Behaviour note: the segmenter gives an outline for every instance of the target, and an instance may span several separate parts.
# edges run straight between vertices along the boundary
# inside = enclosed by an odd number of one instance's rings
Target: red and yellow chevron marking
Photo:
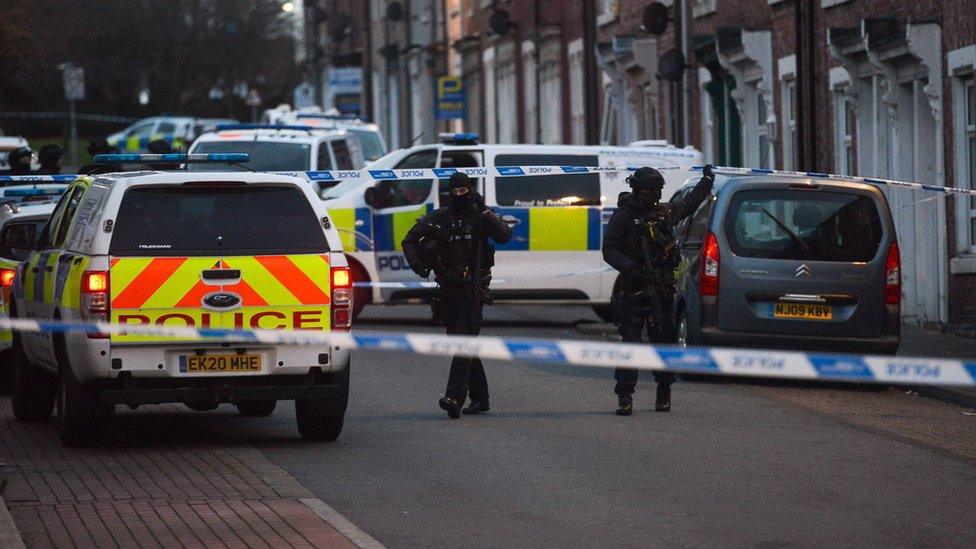
[[[330,325],[330,268],[328,255],[235,256],[222,258],[212,257],[136,257],[114,258],[111,262],[111,321],[122,323],[221,328],[299,329],[328,330]],[[217,291],[235,293],[241,297],[240,307],[225,312],[204,309],[202,301],[206,295]],[[241,271],[241,280],[236,284],[220,286],[213,282],[204,282],[202,272],[213,269],[236,269]],[[113,341],[135,342],[158,341],[163,339],[128,336],[113,336]]]

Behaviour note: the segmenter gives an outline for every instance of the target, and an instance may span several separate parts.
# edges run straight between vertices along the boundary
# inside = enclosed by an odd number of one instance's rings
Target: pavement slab
[[[246,443],[222,440],[189,424],[193,415],[175,405],[142,407],[138,412],[121,413],[112,426],[110,439],[95,447],[79,449],[63,448],[58,439],[56,421],[27,423],[14,421],[8,397],[0,397],[0,476],[7,480],[3,498],[26,547],[39,547],[310,547],[349,548],[358,546],[332,526],[311,504],[319,500],[293,477]],[[10,541],[0,536],[0,546],[6,548],[16,542],[12,535]],[[0,511],[0,533],[7,529]]]

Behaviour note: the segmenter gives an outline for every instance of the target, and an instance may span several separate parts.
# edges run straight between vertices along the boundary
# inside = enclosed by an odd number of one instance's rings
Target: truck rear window
[[[726,237],[734,253],[739,256],[755,258],[821,261],[867,262],[875,258],[882,236],[882,226],[875,201],[867,196],[834,192],[779,190],[751,190],[737,192],[732,198],[725,222]]]
[[[311,205],[300,190],[292,187],[243,185],[230,187],[206,185],[136,188],[128,190],[123,197],[114,227],[110,250],[111,255],[136,256],[171,256],[323,253],[329,250],[323,230]]]

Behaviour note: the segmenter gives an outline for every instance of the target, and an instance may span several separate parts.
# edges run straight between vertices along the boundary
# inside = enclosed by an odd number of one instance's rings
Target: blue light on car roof
[[[221,124],[216,126],[215,131],[236,130],[259,130],[263,129],[270,130],[286,130],[307,131],[311,131],[319,129],[311,126],[303,125],[283,125],[261,124]]]
[[[296,118],[336,120],[359,120],[358,116],[351,114],[341,114],[337,115],[314,113],[299,113]]]
[[[63,194],[67,188],[66,184],[65,186],[61,187],[35,188],[13,189],[4,190],[3,195],[5,197],[16,197],[39,196],[55,196]]]
[[[183,153],[151,154],[121,153],[123,154],[99,154],[94,156],[92,160],[94,164],[128,163],[240,163],[249,161],[249,155],[245,153],[193,153],[189,154]]]

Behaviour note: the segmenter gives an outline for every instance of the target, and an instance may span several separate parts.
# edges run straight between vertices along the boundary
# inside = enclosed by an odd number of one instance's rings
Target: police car
[[[395,151],[369,166],[370,170],[387,169],[456,168],[485,167],[484,176],[476,179],[478,190],[513,229],[513,237],[509,243],[496,246],[492,293],[498,301],[580,304],[592,304],[600,315],[609,318],[609,302],[617,273],[607,270],[601,254],[602,236],[620,192],[627,189],[624,172],[587,174],[528,175],[517,177],[495,177],[495,166],[689,166],[702,164],[702,155],[698,150],[657,144],[628,147],[504,144],[500,145],[480,145],[475,134],[444,135],[444,142]],[[401,241],[417,218],[447,202],[447,180],[416,179],[365,181],[347,180],[323,194],[349,255],[354,280],[372,284],[356,288],[357,313],[365,303],[398,303],[423,302],[431,297],[432,288],[416,287],[419,280],[409,267],[401,251]],[[674,192],[686,176],[671,179],[665,193]]]
[[[11,317],[56,321],[107,321],[124,325],[285,330],[346,331],[350,330],[351,278],[340,240],[323,205],[303,179],[253,172],[133,172],[81,177],[72,183],[15,276],[9,308]],[[179,401],[198,409],[212,408],[219,402],[233,402],[243,415],[270,415],[277,400],[296,400],[297,426],[303,439],[334,440],[341,431],[348,397],[349,351],[345,348],[265,344],[250,340],[214,342],[124,334],[22,332],[15,334],[12,352],[12,400],[15,417],[23,421],[48,419],[57,399],[64,444],[81,444],[121,404],[131,406]],[[125,155],[104,155],[109,162],[140,161]],[[246,155],[212,155],[213,160],[246,159]]]
[[[196,136],[211,130],[219,124],[233,124],[237,121],[226,119],[204,119],[181,116],[161,116],[142,119],[121,131],[110,135],[106,139],[109,145],[115,148],[119,151],[132,153],[147,152],[149,143],[158,140],[164,141],[171,146],[173,150],[183,150],[193,141]]]
[[[358,140],[341,130],[323,130],[310,126],[283,126],[256,124],[219,125],[214,132],[202,135],[191,146],[190,153],[214,153],[243,152],[248,154],[250,159],[245,167],[232,167],[232,169],[290,173],[294,175],[304,176],[306,172],[325,170],[356,170],[364,167],[364,160]],[[196,171],[227,170],[227,166],[200,163],[188,165],[188,169]],[[319,184],[319,192],[336,182],[332,182],[327,185]]]
[[[50,216],[56,203],[48,198],[47,202],[18,203],[14,202],[0,205],[0,315],[6,316],[6,305],[9,300],[10,292],[19,263],[27,257],[32,249],[34,240],[40,229]],[[7,353],[12,341],[12,333],[8,330],[0,330],[0,354],[3,358],[0,362],[1,367],[5,374],[9,363]]]

